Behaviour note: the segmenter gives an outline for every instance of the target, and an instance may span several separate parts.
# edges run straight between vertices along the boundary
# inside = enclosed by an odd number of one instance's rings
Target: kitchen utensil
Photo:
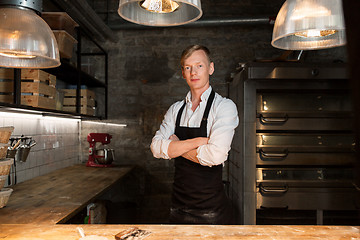
[[[16,143],[11,149],[12,150],[13,150],[17,149],[21,142],[21,139],[19,139]]]
[[[96,161],[100,164],[111,164],[113,162],[114,158],[114,149],[100,149],[96,150]]]
[[[15,160],[13,162],[13,166],[12,171],[13,175],[12,176],[13,178],[10,182],[10,174],[9,177],[9,185],[11,181],[12,185],[16,184],[17,179],[16,176],[16,161],[15,156],[16,158],[17,149],[12,150],[10,147],[7,151],[7,155],[6,158]]]
[[[77,227],[77,229],[81,237],[79,240],[108,240],[108,238],[101,236],[93,235],[85,236],[85,234],[83,228],[79,227]]]
[[[28,147],[31,148],[37,144],[35,140],[31,139],[32,140],[28,143]]]
[[[11,194],[13,191],[13,189],[9,188],[4,188],[0,190],[0,208],[1,208],[5,207],[9,199]]]
[[[77,229],[79,233],[82,238],[86,236],[85,235],[83,228],[79,227],[77,227]]]
[[[17,151],[16,156],[15,158],[21,162],[26,162],[28,156],[31,148],[25,145],[22,145]]]
[[[99,142],[103,145],[110,143],[110,139],[113,137],[109,134],[105,133],[89,133],[87,137],[87,141],[88,141],[90,145],[89,150],[89,157],[86,166],[97,167],[110,167],[114,166],[111,163],[103,164],[100,162],[106,162],[105,159],[105,150],[103,155],[98,157],[97,152],[97,143],[99,143]],[[98,161],[97,162],[97,158],[102,158]],[[111,157],[107,157],[108,160]]]
[[[115,235],[115,239],[118,240],[128,240],[132,239],[141,240],[150,235],[151,233],[151,232],[144,230],[142,230],[137,227],[131,227],[127,229],[122,231]]]
[[[17,150],[18,149],[14,149],[8,148],[6,158],[13,158],[14,160]]]

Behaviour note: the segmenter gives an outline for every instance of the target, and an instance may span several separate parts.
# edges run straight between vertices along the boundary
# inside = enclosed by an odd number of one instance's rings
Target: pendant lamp
[[[174,26],[186,24],[198,20],[202,15],[201,3],[200,0],[175,0],[177,1],[169,0],[120,0],[119,4],[118,13],[121,17],[128,21],[138,24],[150,26]]]
[[[22,1],[4,0],[0,2],[0,67],[17,68],[50,68],[60,66],[60,60],[57,42],[52,31],[45,21],[38,15],[41,11],[42,4],[42,0]]]
[[[341,46],[346,44],[345,28],[342,5],[342,0],[286,0],[278,14],[275,22],[271,45],[277,48],[288,50],[310,50],[330,48]]]

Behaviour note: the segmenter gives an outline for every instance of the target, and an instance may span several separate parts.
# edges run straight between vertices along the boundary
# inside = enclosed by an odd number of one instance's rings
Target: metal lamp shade
[[[277,48],[288,50],[309,50],[322,49],[341,46],[346,44],[345,27],[341,0],[287,0],[283,5],[278,14],[275,22],[271,45]]]
[[[174,26],[186,24],[198,20],[202,15],[201,3],[200,0],[179,0],[175,1],[180,5],[175,11],[166,13],[158,13],[149,11],[142,7],[141,5],[143,1],[139,0],[120,0],[118,12],[121,17],[128,21],[139,24],[143,25],[154,26]]]
[[[0,6],[0,67],[17,68],[50,68],[60,66],[60,60],[57,42],[53,33],[47,23],[32,10],[27,8],[12,6]]]

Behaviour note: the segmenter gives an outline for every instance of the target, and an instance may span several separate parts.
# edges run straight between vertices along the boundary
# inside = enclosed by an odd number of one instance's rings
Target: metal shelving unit
[[[78,28],[77,59],[77,66],[72,66],[69,62],[62,59],[60,67],[42,70],[45,71],[56,76],[66,83],[76,85],[76,113],[68,112],[57,110],[34,107],[21,104],[21,69],[14,69],[14,94],[13,103],[4,103],[0,102],[0,107],[11,109],[11,111],[21,110],[22,109],[40,112],[44,115],[55,115],[73,117],[101,119],[107,119],[108,113],[107,104],[108,106],[108,53],[94,40],[90,37],[88,37],[98,48],[100,52],[92,53],[82,53],[82,37],[83,35],[80,28]],[[105,92],[105,97],[104,116],[97,116],[85,115],[80,113],[81,97],[80,91],[83,84],[90,88],[104,88]],[[104,69],[105,73],[105,81],[103,82],[81,70],[81,56],[104,56],[105,65]]]

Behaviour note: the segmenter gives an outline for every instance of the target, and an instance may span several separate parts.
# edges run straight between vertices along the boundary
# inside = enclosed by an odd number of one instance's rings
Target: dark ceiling
[[[121,18],[117,13],[119,0],[75,0],[71,1],[65,0],[43,0],[44,11],[66,11],[82,28],[87,34],[95,39],[102,41],[106,40],[117,41],[113,30],[128,28],[143,28],[146,26],[131,23]],[[285,0],[223,0],[204,0],[201,2],[203,13],[202,17],[194,23],[180,26],[181,27],[190,27],[203,25],[211,22],[212,25],[227,24],[268,24],[270,19],[275,19],[277,14]]]
[[[247,18],[270,17],[276,17],[277,14],[285,0],[215,0],[204,0],[201,1],[203,13],[202,19],[206,19],[211,18],[215,19],[220,18]],[[110,26],[126,22],[117,13],[119,2],[118,0],[87,0],[89,4],[94,10],[103,20],[106,23]]]

